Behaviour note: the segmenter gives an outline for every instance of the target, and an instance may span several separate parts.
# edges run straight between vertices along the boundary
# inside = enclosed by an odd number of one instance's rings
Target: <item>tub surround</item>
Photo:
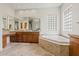
[[[40,38],[43,38],[48,41],[52,42],[56,44],[63,45],[69,45],[69,41],[71,41],[67,38],[63,37],[59,35],[57,35],[53,34],[55,35],[41,35]]]
[[[57,56],[68,56],[69,54],[69,45],[70,44],[66,43],[65,44],[60,42],[60,43],[52,41],[54,40],[51,41],[47,38],[41,37],[40,35],[39,44],[39,45],[48,51]],[[52,37],[52,39],[53,39],[53,38]]]
[[[77,38],[79,39],[79,35],[73,34],[69,34],[70,37]]]
[[[68,34],[70,35],[70,42],[69,55],[72,56],[79,56],[79,35],[72,34]]]

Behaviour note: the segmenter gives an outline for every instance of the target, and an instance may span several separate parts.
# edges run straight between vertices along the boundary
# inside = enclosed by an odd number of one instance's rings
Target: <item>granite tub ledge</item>
[[[79,35],[73,34],[69,34],[70,37],[77,38],[79,39]]]

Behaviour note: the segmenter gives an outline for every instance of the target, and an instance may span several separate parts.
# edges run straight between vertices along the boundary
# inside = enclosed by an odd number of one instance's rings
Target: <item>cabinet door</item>
[[[33,36],[32,42],[37,43],[38,43],[38,36]]]
[[[3,35],[3,41],[2,39],[3,46],[1,47],[5,48],[7,45],[7,36],[5,35]]]
[[[22,37],[23,42],[27,43],[28,36],[24,34],[23,35],[23,39]]]
[[[33,38],[32,41],[36,43],[38,43],[39,37],[39,33],[38,32],[34,32],[33,34]]]
[[[73,43],[72,48],[72,52],[73,56],[79,56],[79,44],[78,44],[74,42]]]
[[[34,34],[30,33],[29,32],[27,42],[30,43],[33,41],[33,35]]]
[[[23,41],[22,38],[22,32],[16,32],[16,42],[22,42]]]
[[[33,37],[32,32],[26,32],[24,33],[23,34],[23,38],[24,42],[30,43],[32,40],[32,35]]]
[[[70,56],[79,56],[79,41],[78,43],[79,39],[72,38],[70,42],[69,53]]]
[[[14,36],[11,35],[10,38],[10,42],[15,42]]]

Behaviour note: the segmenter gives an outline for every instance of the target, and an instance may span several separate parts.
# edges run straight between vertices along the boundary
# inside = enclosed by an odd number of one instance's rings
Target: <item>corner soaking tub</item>
[[[47,50],[54,55],[59,56],[68,56],[69,54],[69,39],[63,37],[58,35],[41,35],[39,41],[39,45],[45,49]]]

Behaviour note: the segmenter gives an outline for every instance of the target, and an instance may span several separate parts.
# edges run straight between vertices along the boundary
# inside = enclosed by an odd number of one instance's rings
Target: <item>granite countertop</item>
[[[5,31],[4,30],[3,35],[7,35],[8,36],[13,35],[17,32],[40,32],[38,31]]]
[[[41,30],[14,30],[12,31],[19,32],[39,32]]]
[[[75,38],[79,38],[79,35],[73,34],[69,34],[69,36]]]
[[[12,32],[40,32],[38,31],[29,31],[31,30],[28,31],[19,30],[15,31],[9,31]]]
[[[15,34],[15,32],[10,33],[8,32],[3,32],[3,35],[9,36]]]

